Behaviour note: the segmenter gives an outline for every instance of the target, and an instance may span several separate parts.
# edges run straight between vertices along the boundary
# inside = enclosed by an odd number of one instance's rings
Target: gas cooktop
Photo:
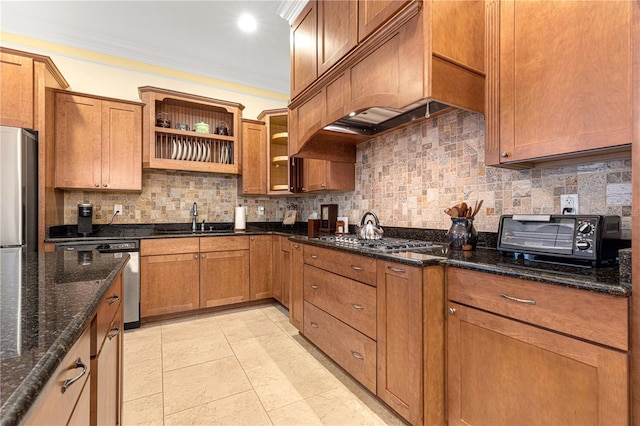
[[[347,247],[371,252],[382,253],[415,252],[439,256],[445,256],[448,250],[447,244],[430,242],[419,240],[414,240],[395,238],[384,238],[376,240],[368,240],[358,239],[356,235],[348,234],[344,235],[339,235],[319,236],[317,240],[328,243],[334,244],[339,247]]]

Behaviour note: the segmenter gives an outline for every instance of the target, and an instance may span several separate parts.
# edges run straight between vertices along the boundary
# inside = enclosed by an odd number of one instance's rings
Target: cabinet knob
[[[298,249],[299,247],[299,245],[295,244],[297,245],[293,245],[294,250],[295,249]]]
[[[309,256],[313,259],[318,259],[318,256],[313,254],[312,254]]]
[[[326,184],[321,184],[321,186],[323,189],[326,188]]]
[[[509,157],[509,153],[505,151],[502,151],[500,154],[500,155],[502,158],[506,158]]]
[[[449,307],[448,309],[448,313],[451,315],[453,315],[456,311],[456,309],[454,308]]]
[[[317,290],[319,287],[316,285],[310,285],[310,288],[314,289],[312,290]]]
[[[305,187],[302,187],[301,190],[302,192],[306,192],[307,191]]]
[[[247,193],[249,191],[246,189],[245,188],[244,193]]]
[[[97,182],[95,185],[96,188],[99,188],[100,186]]]
[[[206,258],[206,254],[202,254],[201,256],[204,260]]]
[[[253,241],[255,241],[255,237],[251,237],[249,238]]]
[[[198,254],[195,254],[194,257],[194,259],[198,259]]]
[[[351,350],[351,355],[355,358],[361,361],[364,361],[364,356],[361,355],[361,354],[354,350]]]
[[[103,187],[107,188],[108,186],[108,184],[106,183],[102,185],[104,186]]]

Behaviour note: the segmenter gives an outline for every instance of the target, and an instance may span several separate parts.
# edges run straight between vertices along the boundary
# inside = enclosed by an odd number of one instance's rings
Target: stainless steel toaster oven
[[[542,258],[564,258],[596,265],[615,262],[618,255],[618,249],[622,248],[621,241],[620,216],[586,215],[503,215],[500,219],[497,248],[502,252],[507,252],[538,256]]]

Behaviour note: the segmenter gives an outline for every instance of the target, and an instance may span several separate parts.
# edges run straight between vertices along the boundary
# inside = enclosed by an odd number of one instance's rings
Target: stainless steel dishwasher
[[[140,328],[140,277],[139,240],[84,240],[78,241],[56,243],[55,247],[56,251],[75,251],[79,253],[79,261],[91,262],[90,252],[95,251],[102,253],[112,253],[117,256],[126,253],[130,255],[130,259],[124,271],[123,277],[124,279],[123,301],[124,315],[124,329]]]

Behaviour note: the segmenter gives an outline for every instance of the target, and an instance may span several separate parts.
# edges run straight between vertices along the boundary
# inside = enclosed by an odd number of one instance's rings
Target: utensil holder
[[[446,241],[448,244],[450,249],[455,250],[463,250],[468,251],[476,249],[478,237],[473,223],[473,219],[469,218],[455,217],[451,217],[452,224],[446,235]]]

